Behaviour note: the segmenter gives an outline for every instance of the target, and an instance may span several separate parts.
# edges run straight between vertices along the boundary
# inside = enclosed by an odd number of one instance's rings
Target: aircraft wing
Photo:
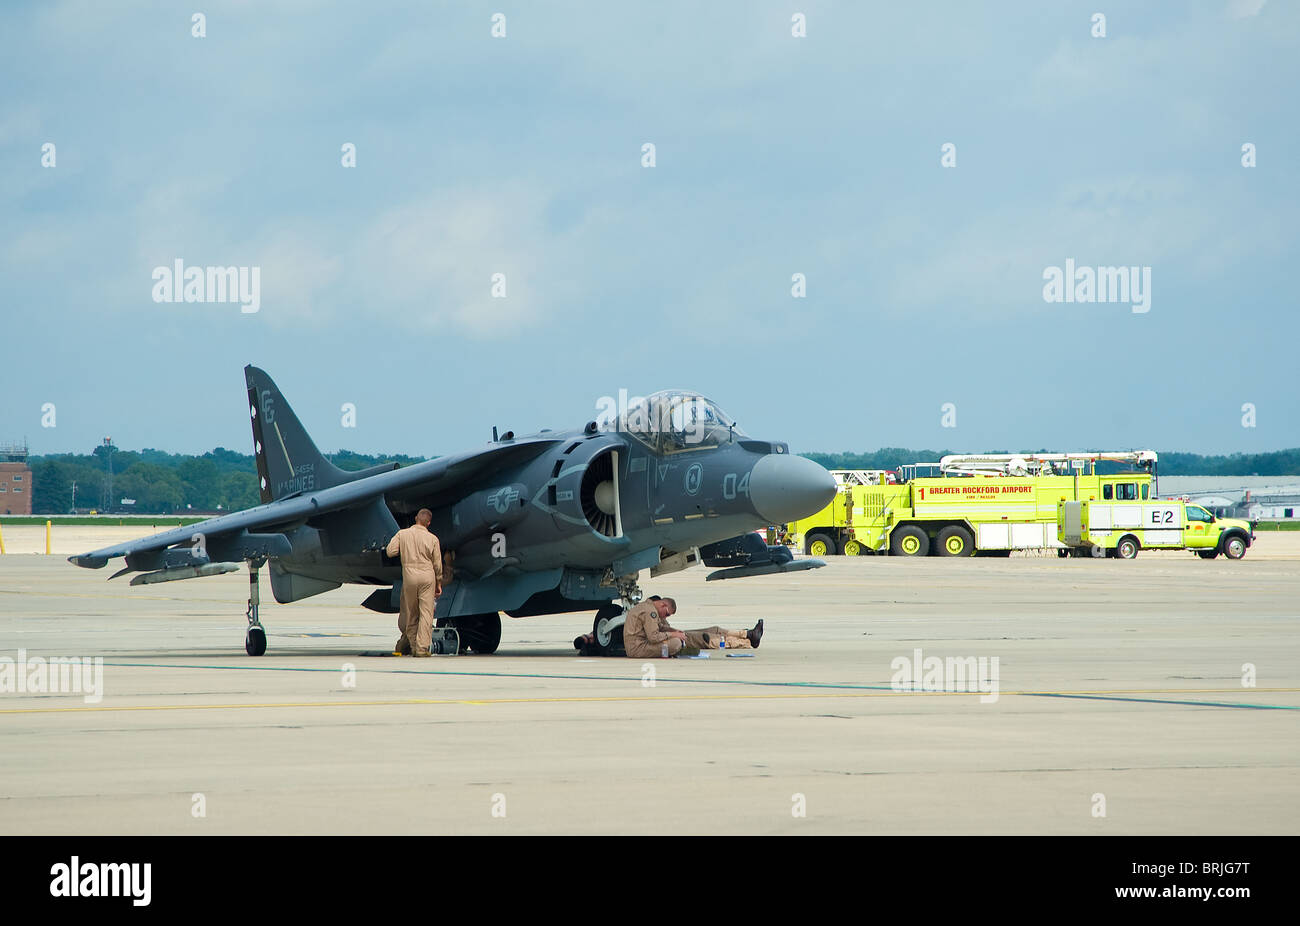
[[[453,493],[458,485],[470,479],[488,475],[497,469],[529,459],[559,442],[552,438],[532,438],[497,444],[483,450],[448,456],[405,467],[376,472],[376,467],[358,474],[352,480],[315,491],[295,494],[246,510],[217,517],[68,558],[71,563],[87,568],[102,568],[112,557],[127,556],[127,570],[199,565],[191,560],[167,561],[162,552],[174,546],[196,544],[195,535],[201,535],[208,562],[235,562],[248,558],[287,555],[292,549],[283,531],[319,515],[364,505],[380,497],[409,504],[437,505],[436,498]]]

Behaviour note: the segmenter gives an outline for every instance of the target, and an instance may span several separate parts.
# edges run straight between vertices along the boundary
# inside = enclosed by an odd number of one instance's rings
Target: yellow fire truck
[[[912,556],[932,555],[965,556],[981,552],[990,555],[1008,555],[1012,549],[1066,548],[1057,536],[1058,507],[1064,502],[1092,500],[1143,501],[1156,498],[1156,452],[1145,450],[1100,453],[988,454],[947,455],[937,463],[910,464],[893,471],[834,471],[840,489],[826,509],[788,526],[792,541],[814,556],[873,553]],[[1121,472],[1098,472],[1099,465],[1106,469],[1122,468]]]
[[[1212,559],[1221,553],[1230,559],[1241,559],[1254,540],[1254,529],[1251,523],[1239,519],[1217,518],[1201,506],[1187,504],[1178,498],[1145,502],[1067,501],[1060,506],[1057,525],[1058,539],[1068,546],[1072,555],[1109,556],[1133,560],[1141,549],[1191,549],[1203,558]]]

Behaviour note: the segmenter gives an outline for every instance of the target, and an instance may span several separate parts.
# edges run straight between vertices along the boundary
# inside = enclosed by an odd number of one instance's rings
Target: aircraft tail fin
[[[272,379],[262,370],[250,365],[245,368],[261,502],[266,503],[304,492],[310,492],[347,482],[359,475],[339,469],[323,456]]]

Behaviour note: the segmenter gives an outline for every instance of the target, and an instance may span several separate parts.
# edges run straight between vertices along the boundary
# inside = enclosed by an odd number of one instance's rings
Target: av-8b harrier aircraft
[[[374,611],[397,613],[401,587],[401,562],[384,554],[389,539],[423,507],[433,511],[432,529],[445,551],[455,551],[454,575],[436,604],[438,626],[456,628],[461,646],[479,653],[494,653],[501,638],[501,612],[518,617],[595,610],[595,638],[606,648],[620,638],[624,609],[642,599],[637,577],[647,568],[653,577],[699,564],[725,567],[708,578],[727,578],[814,568],[820,560],[794,559],[786,547],[770,547],[753,531],[810,515],[829,504],[836,486],[828,471],[806,458],[791,455],[785,443],[751,439],[713,403],[696,393],[661,391],[573,431],[496,435],[487,447],[403,467],[396,463],[344,472],[323,457],[269,375],[249,365],[245,374],[262,505],[69,558],[77,566],[102,569],[114,557],[125,557],[125,566],[110,578],[137,571],[132,586],[234,572],[242,560],[251,572],[245,647],[250,656],[265,653],[267,636],[259,618],[259,569],[267,564],[275,601],[289,603],[338,588],[344,583],[381,586],[362,603]]]

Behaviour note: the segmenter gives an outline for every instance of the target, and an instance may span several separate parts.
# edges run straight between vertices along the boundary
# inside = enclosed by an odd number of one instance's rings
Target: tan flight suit
[[[668,656],[676,655],[684,646],[699,649],[719,649],[721,641],[725,639],[727,649],[752,649],[752,644],[744,631],[727,630],[716,626],[699,630],[685,631],[687,639],[684,645],[680,639],[668,635],[675,630],[666,620],[659,617],[655,602],[647,599],[628,611],[623,630],[624,645],[627,656],[634,658],[663,658],[665,644]],[[709,638],[707,643],[704,638],[705,633]]]
[[[753,649],[752,645],[745,631],[728,630],[716,626],[700,630],[687,630],[687,646],[703,649],[719,649],[720,640],[725,639],[726,649]],[[709,642],[704,642],[704,636],[706,632],[709,636]]]
[[[438,537],[422,525],[416,524],[396,532],[387,546],[387,555],[400,557],[402,568],[402,588],[398,624],[403,636],[410,644],[413,653],[426,653],[430,651],[437,588],[442,584],[442,556]]]
[[[669,656],[676,655],[683,647],[682,640],[670,636],[672,629],[665,620],[661,619],[653,601],[645,600],[628,610],[623,629],[623,638],[626,655],[632,658],[663,658],[665,645]]]

